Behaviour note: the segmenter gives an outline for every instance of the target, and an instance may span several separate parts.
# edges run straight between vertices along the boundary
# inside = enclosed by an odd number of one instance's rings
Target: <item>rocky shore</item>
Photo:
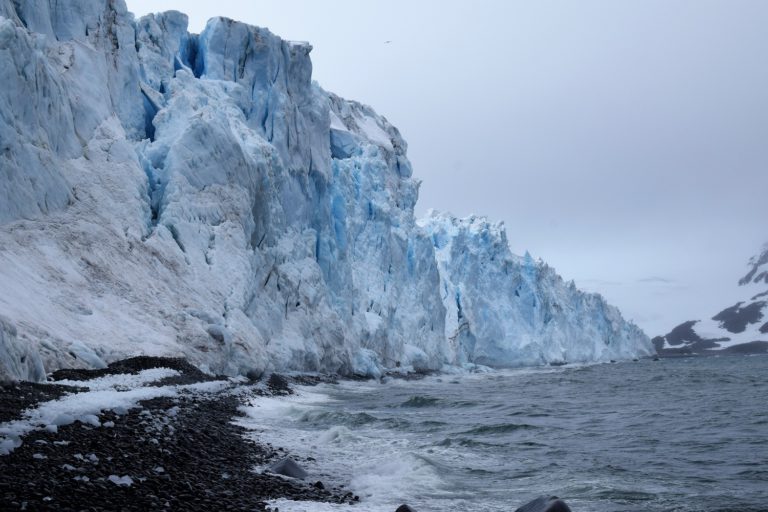
[[[282,376],[275,373],[258,380],[232,379],[208,375],[181,358],[137,357],[113,363],[106,368],[94,370],[70,369],[55,371],[46,383],[14,382],[0,385],[0,511],[145,511],[149,510],[204,511],[278,511],[272,500],[309,501],[354,505],[360,498],[347,490],[315,479],[301,466],[313,460],[254,439],[254,433],[237,424],[240,408],[255,397],[292,395],[292,385],[311,385],[330,380],[320,376]],[[520,508],[518,512],[570,512],[566,504],[555,497],[541,497]],[[424,375],[396,374],[386,378],[420,378]],[[405,503],[396,512],[416,512]]]
[[[236,511],[270,510],[267,501],[279,498],[343,503],[356,501],[356,497],[340,488],[329,488],[309,476],[304,480],[275,474],[263,469],[290,456],[280,448],[252,441],[244,435],[245,429],[232,423],[240,414],[237,409],[245,400],[259,394],[285,394],[291,392],[288,379],[276,376],[262,382],[238,381],[208,376],[183,360],[142,357],[118,362],[103,370],[64,370],[54,373],[48,384],[14,383],[0,387],[0,441],[14,438],[8,433],[27,422],[27,432],[17,437],[16,444],[7,455],[0,455],[0,510],[37,510],[82,511],[209,510]],[[163,368],[170,375],[138,385],[151,396],[153,386],[159,396],[137,401],[132,407],[105,407],[99,414],[61,420],[61,413],[48,424],[30,425],[45,415],[29,412],[50,409],[61,398],[82,396],[83,401],[126,393],[130,390],[120,379],[134,379]],[[96,386],[99,390],[88,393],[89,386]],[[300,466],[302,459],[293,457]]]

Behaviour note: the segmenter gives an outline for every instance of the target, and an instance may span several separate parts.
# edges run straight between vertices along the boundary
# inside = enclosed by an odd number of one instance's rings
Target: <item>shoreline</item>
[[[328,383],[358,382],[362,379],[345,379],[335,376],[311,374],[270,374],[257,381],[242,378],[211,377],[184,360],[173,358],[139,357],[118,361],[101,370],[68,369],[54,372],[46,384],[25,382],[0,385],[0,454],[9,425],[20,418],[38,418],[29,412],[73,398],[91,399],[100,393],[128,394],[143,389],[151,397],[137,400],[133,406],[107,406],[96,414],[80,413],[80,417],[64,423],[50,415],[23,433],[22,443],[0,458],[5,468],[0,477],[0,510],[272,510],[285,501],[307,502],[310,511],[313,501],[334,505],[317,507],[332,510],[336,504],[354,505],[360,499],[344,487],[350,482],[331,473],[308,475],[304,478],[290,478],[269,472],[270,466],[289,457],[301,467],[312,468],[322,457],[275,438],[249,428],[240,419],[248,416],[243,411],[253,398],[279,399],[297,394],[302,388]],[[401,372],[386,375],[379,383],[441,376],[437,372],[410,374]],[[561,366],[541,366],[527,370],[557,371]],[[579,368],[578,364],[568,364],[565,368]],[[278,423],[269,428],[281,430]]]
[[[0,456],[4,469],[0,477],[0,498],[3,510],[124,510],[128,511],[159,510],[271,510],[267,501],[283,498],[293,500],[353,504],[358,498],[340,487],[328,489],[321,482],[286,477],[266,471],[258,472],[254,468],[267,466],[291,455],[283,448],[252,440],[252,433],[235,422],[242,414],[238,408],[253,396],[282,396],[292,393],[290,379],[274,375],[269,380],[256,382],[228,378],[226,388],[213,392],[197,391],[191,386],[224,381],[206,375],[185,361],[166,358],[133,358],[115,363],[105,370],[64,370],[51,375],[67,383],[82,382],[83,387],[62,386],[55,381],[44,384],[20,382],[0,386],[0,442],[3,427],[23,417],[25,412],[70,396],[87,396],[86,387],[97,379],[139,375],[149,370],[164,368],[176,369],[177,375],[142,384],[142,388],[154,387],[162,392],[177,385],[178,392],[137,401],[134,407],[102,410],[98,415],[88,415],[66,424],[34,429],[22,435],[21,443],[8,454]],[[310,385],[315,378],[303,378],[297,384]],[[117,384],[115,393],[127,391]],[[300,465],[302,458],[293,456]]]

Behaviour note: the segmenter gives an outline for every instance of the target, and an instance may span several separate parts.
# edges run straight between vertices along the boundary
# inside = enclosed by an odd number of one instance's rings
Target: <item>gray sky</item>
[[[664,333],[681,321],[711,315],[740,297],[735,282],[747,270],[746,261],[768,238],[768,2],[760,0],[515,1],[295,0],[126,0],[135,14],[174,9],[190,14],[190,30],[200,32],[209,17],[222,15],[268,28],[284,38],[313,43],[314,78],[327,90],[367,103],[399,127],[407,141],[416,176],[423,180],[417,214],[434,207],[463,216],[474,212],[506,221],[512,251],[541,257],[582,288],[600,292],[651,335]]]

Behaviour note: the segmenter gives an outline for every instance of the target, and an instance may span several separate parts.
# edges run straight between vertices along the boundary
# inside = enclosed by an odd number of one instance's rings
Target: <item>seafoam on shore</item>
[[[721,512],[725,510],[763,512],[768,498],[765,482],[768,412],[763,405],[767,387],[765,376],[768,358],[759,356],[648,360],[612,364],[547,367],[458,375],[434,375],[417,381],[343,382],[304,388],[286,400],[256,399],[239,421],[261,439],[307,456],[307,470],[325,481],[344,483],[361,498],[361,509],[374,512],[393,511],[402,502],[419,511],[470,510],[478,512],[507,512],[540,496],[560,495],[574,511]],[[344,508],[283,500],[271,502],[284,512],[336,511]]]
[[[392,386],[410,386],[408,381],[395,380],[383,385],[376,381],[356,382],[345,381],[335,384],[323,384],[313,387],[300,386],[295,388],[296,393],[288,397],[255,397],[247,406],[240,408],[246,415],[238,420],[238,424],[250,430],[255,438],[302,453],[306,456],[307,470],[316,478],[334,485],[345,486],[361,498],[361,506],[368,512],[391,512],[404,503],[413,502],[413,497],[443,494],[447,491],[446,483],[440,476],[440,469],[433,461],[419,453],[420,442],[414,438],[396,435],[398,420],[390,418],[382,420],[368,413],[345,407],[329,395],[329,391],[337,392],[341,389],[354,389],[362,393],[386,392]],[[333,512],[341,510],[360,510],[347,504],[311,503],[279,498],[269,503],[282,511],[293,512]]]

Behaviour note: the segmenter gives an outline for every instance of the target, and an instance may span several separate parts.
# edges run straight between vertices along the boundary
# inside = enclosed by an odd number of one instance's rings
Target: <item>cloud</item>
[[[676,283],[676,281],[672,279],[656,276],[651,276],[643,278],[637,280],[638,283],[649,284],[658,284],[671,285]]]

